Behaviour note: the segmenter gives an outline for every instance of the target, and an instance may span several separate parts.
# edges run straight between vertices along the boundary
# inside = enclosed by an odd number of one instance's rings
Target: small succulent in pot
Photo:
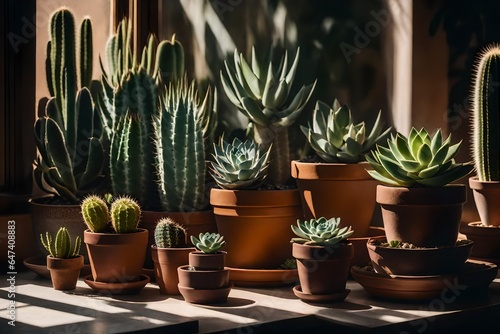
[[[212,168],[211,174],[218,185],[224,189],[254,189],[261,185],[267,178],[270,160],[271,146],[267,151],[263,153],[258,145],[253,140],[246,140],[243,142],[237,138],[233,139],[232,143],[227,142],[221,137],[218,145],[214,144],[214,161],[211,162]]]
[[[380,111],[370,132],[363,122],[354,125],[349,108],[345,105],[341,106],[337,100],[335,100],[332,108],[321,101],[317,101],[312,118],[312,125],[310,122],[307,127],[301,125],[301,130],[307,138],[309,143],[317,155],[326,162],[335,163],[354,163],[365,160],[365,156],[375,145],[388,137],[391,128],[383,129]]]
[[[72,244],[71,239],[69,232],[65,227],[61,227],[58,231],[54,240],[50,233],[46,232],[45,236],[42,234],[40,234],[40,238],[42,243],[45,248],[53,258],[73,258],[78,256],[80,251],[81,243],[81,239],[78,235]]]
[[[192,244],[198,249],[204,253],[210,254],[219,252],[219,250],[225,245],[224,237],[217,233],[205,232],[207,233],[200,233],[198,239],[194,236],[190,237]]]
[[[350,226],[341,228],[339,227],[340,223],[340,218],[332,218],[328,219],[324,217],[320,217],[319,219],[311,219],[308,221],[301,222],[300,220],[297,220],[297,225],[291,225],[292,231],[299,237],[291,239],[291,242],[307,245],[328,246],[338,246],[343,241],[353,234],[353,231]]]
[[[387,140],[388,147],[377,145],[376,150],[371,151],[372,155],[365,157],[374,170],[368,172],[373,178],[391,186],[397,186],[410,187],[414,186],[435,187],[442,187],[469,174],[475,167],[470,163],[456,163],[454,159],[460,147],[461,142],[451,145],[451,134],[444,142],[440,128],[432,138],[424,128],[418,131],[413,127],[408,137],[398,133]]]
[[[168,217],[159,220],[156,226],[154,235],[155,239],[155,243],[158,248],[168,248],[185,247],[187,244],[187,235],[186,230],[172,219]]]

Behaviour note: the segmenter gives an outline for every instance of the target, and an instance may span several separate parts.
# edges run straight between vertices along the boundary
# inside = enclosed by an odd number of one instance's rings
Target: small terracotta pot
[[[220,270],[196,270],[192,267],[188,265],[184,265],[177,268],[178,275],[179,279],[179,285],[195,289],[200,289],[204,290],[209,289],[218,289],[227,287],[229,283],[229,269],[227,268]]]
[[[208,254],[200,251],[189,252],[189,265],[196,269],[203,270],[223,270],[225,266],[225,261],[227,252],[223,251],[215,253]]]
[[[72,258],[55,258],[49,255],[47,258],[47,268],[49,269],[53,286],[55,290],[75,290],[80,271],[84,264],[84,259],[82,255]]]
[[[473,191],[473,195],[474,199],[482,224],[487,225],[500,226],[500,207],[498,204],[498,200],[500,197],[500,181],[479,181],[477,177],[472,177],[468,179],[470,187]]]
[[[350,266],[350,261],[353,256],[353,247],[351,243],[343,243],[337,248],[318,246],[312,246],[293,243],[293,255],[297,260],[297,268],[302,292],[309,294],[330,294],[344,291]]]
[[[414,187],[416,188],[396,187],[377,185],[377,202],[381,204],[383,222],[386,236],[389,241],[397,240],[403,242],[410,243],[420,247],[453,247],[457,241],[463,205],[466,200],[466,185],[452,185],[436,188]]]
[[[470,255],[474,258],[483,259],[486,261],[493,262],[500,264],[500,227],[492,226],[483,226],[481,222],[473,222],[466,225],[462,225],[461,232],[466,235],[468,239],[473,240],[475,244]]]
[[[345,163],[315,163],[291,161],[291,175],[296,178],[301,197],[305,219],[324,217],[328,218],[341,217],[341,226],[351,226],[354,231],[353,237],[364,237],[368,235],[370,225],[376,203],[375,201],[377,181],[370,177],[366,170],[371,168],[369,164],[365,162],[349,164]]]
[[[138,229],[138,232],[122,234],[102,233],[94,233],[87,229],[84,232],[84,238],[89,256],[93,279],[98,282],[115,283],[132,282],[140,280],[148,239],[148,231],[144,229]]]
[[[189,260],[189,253],[197,249],[192,247],[188,248],[157,248],[155,245],[151,245],[151,252],[152,258],[154,265],[155,277],[160,289],[160,293],[171,295],[178,295],[179,291],[178,287],[179,279],[177,269],[180,266],[187,265]]]
[[[454,274],[461,271],[470,255],[474,242],[462,243],[453,247],[433,248],[419,248],[415,249],[383,247],[378,244],[381,242],[386,242],[386,237],[377,237],[369,240],[366,246],[368,248],[369,254],[373,267],[376,272],[390,275],[415,276],[424,276]]]
[[[291,251],[290,240],[294,236],[290,226],[296,224],[297,219],[302,218],[302,210],[298,190],[226,190],[211,188],[210,202],[213,206],[218,231],[226,240],[225,250],[227,251],[227,265],[233,268],[260,269],[278,269],[285,260],[291,258]]]

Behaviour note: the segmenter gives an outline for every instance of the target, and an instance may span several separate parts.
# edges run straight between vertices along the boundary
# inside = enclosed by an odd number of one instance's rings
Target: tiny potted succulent
[[[300,284],[293,289],[296,296],[306,301],[327,302],[344,300],[349,292],[345,287],[349,271],[351,258],[353,257],[353,245],[346,240],[354,231],[349,227],[340,227],[340,218],[332,218],[328,219],[322,217],[303,221],[298,220],[296,225],[290,226],[297,237],[292,239],[293,247],[292,252],[297,261],[297,266]]]
[[[219,250],[226,243],[219,233],[200,233],[199,238],[191,235],[191,241],[199,251],[190,252],[189,257],[189,265],[186,265],[178,267],[179,285],[179,289],[185,300],[192,303],[206,304],[221,303],[226,301],[231,288],[229,281],[229,269],[225,267],[225,257],[227,253]]]
[[[419,131],[412,127],[408,138],[398,133],[387,140],[388,147],[378,146],[367,159],[373,169],[367,172],[374,178],[385,184],[377,186],[377,202],[381,205],[385,234],[388,242],[395,241],[412,244],[418,247],[454,247],[457,241],[463,205],[466,200],[466,185],[448,184],[469,174],[473,168],[472,163],[455,163],[454,158],[460,147],[461,143],[451,145],[451,135],[444,141],[440,128],[432,138],[424,128]]]
[[[369,235],[369,228],[375,206],[375,198],[377,181],[371,178],[365,170],[370,167],[365,161],[365,156],[373,148],[388,137],[391,128],[383,129],[380,111],[371,130],[366,127],[364,122],[354,124],[350,111],[346,105],[341,106],[336,99],[333,108],[321,101],[317,101],[312,117],[312,121],[306,126],[300,127],[317,157],[311,161],[292,161],[291,166],[292,177],[296,178],[301,196],[305,219],[338,216],[342,217],[342,223],[353,228],[355,232],[353,237],[365,237]]]
[[[151,246],[151,254],[154,266],[155,277],[160,289],[161,294],[176,295],[180,294],[178,286],[179,280],[177,270],[178,267],[188,264],[189,260],[189,253],[197,249],[188,246],[187,239],[187,234],[184,228],[169,217],[165,217],[160,219],[157,223],[154,233],[155,244]]]
[[[84,231],[84,239],[89,255],[93,281],[103,283],[125,283],[140,282],[146,284],[150,277],[141,274],[144,261],[148,239],[148,231],[138,227],[141,211],[140,207],[136,201],[128,197],[120,197],[112,201],[110,210],[105,200],[95,195],[91,195],[84,199],[81,205],[82,215],[88,229]],[[138,292],[134,287],[134,292]]]
[[[81,239],[78,235],[72,243],[68,230],[64,227],[60,227],[54,239],[50,233],[46,232],[45,236],[40,233],[40,238],[41,242],[49,254],[47,257],[47,268],[49,269],[53,286],[57,290],[74,290],[84,262],[83,256],[79,254],[81,243]]]

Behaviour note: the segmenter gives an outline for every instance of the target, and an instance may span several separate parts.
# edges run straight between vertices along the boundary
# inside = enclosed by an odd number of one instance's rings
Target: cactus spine
[[[475,75],[475,82],[473,88],[473,126],[472,130],[473,134],[473,153],[477,174],[479,181],[500,181],[500,91],[498,87],[498,82],[500,82],[500,46],[496,45],[492,45],[484,50],[479,58]]]
[[[187,244],[187,237],[186,230],[180,225],[175,222],[171,218],[167,217],[168,218],[163,218],[157,223],[154,234],[155,238],[155,243],[158,248],[170,248],[181,247]]]
[[[117,199],[112,203],[111,208],[111,222],[112,226],[116,233],[131,233],[137,231],[137,227],[139,223],[141,212],[140,207],[137,202],[132,199],[128,197],[122,197]]]
[[[82,214],[84,221],[89,229],[93,232],[104,232],[108,228],[109,218],[109,214],[108,207],[105,201],[99,197],[92,195],[84,199],[81,205]]]
[[[72,245],[71,238],[69,232],[65,227],[61,227],[58,231],[54,241],[49,232],[46,232],[45,239],[43,234],[40,234],[40,238],[43,245],[52,257],[57,258],[70,258],[78,256],[80,250],[81,244],[81,239],[78,235],[75,239],[75,241]]]

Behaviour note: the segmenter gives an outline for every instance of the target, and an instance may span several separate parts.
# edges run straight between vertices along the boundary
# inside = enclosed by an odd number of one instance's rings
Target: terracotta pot
[[[39,254],[38,248],[34,247],[35,241],[32,224],[32,218],[31,214],[13,214],[9,215],[0,215],[0,259],[2,266],[0,272],[4,273],[8,271],[8,260],[9,250],[15,253],[16,266],[19,266],[25,260]],[[15,236],[15,239],[9,239],[9,236]]]
[[[432,248],[421,248],[413,249],[384,247],[380,246],[380,242],[386,242],[386,237],[379,237],[377,238],[371,238],[366,245],[374,270],[378,273],[382,273],[390,275],[417,276],[424,276],[454,274],[461,271],[470,255],[474,242],[472,241],[462,241],[457,245],[452,247]]]
[[[314,163],[291,161],[291,175],[297,179],[297,183],[300,193],[305,219],[324,217],[328,218],[341,217],[341,226],[352,226],[354,232],[353,237],[367,237],[375,206],[376,188],[378,182],[369,176],[366,169],[371,169],[370,165],[365,162],[352,164],[340,163]]]
[[[80,205],[53,205],[37,203],[42,199],[40,198],[30,200],[32,219],[33,231],[38,248],[43,255],[47,256],[48,253],[43,246],[38,235],[43,234],[47,231],[54,237],[59,229],[59,228],[63,226],[67,228],[72,239],[76,238],[78,235],[83,240],[84,231],[87,228],[83,220]],[[81,253],[84,257],[84,262],[87,263],[89,262],[87,251],[84,246],[81,249]]]
[[[217,232],[217,228],[212,210],[206,210],[208,211],[190,212],[163,212],[143,211],[141,215],[141,220],[140,227],[147,229],[149,232],[149,238],[148,245],[155,245],[154,235],[154,231],[157,223],[161,218],[170,217],[176,222],[180,224],[186,229],[188,236],[188,243],[191,235],[198,237],[200,233],[211,232]],[[148,247],[144,264],[144,268],[154,268],[151,255],[151,248]]]
[[[98,282],[115,283],[132,282],[140,280],[148,239],[148,231],[144,229],[138,229],[138,232],[122,234],[102,233],[94,233],[89,230],[84,230],[84,239],[88,252],[92,272],[93,280]]]
[[[298,190],[278,190],[274,191],[264,190],[226,190],[211,188],[210,201],[214,209],[218,232],[223,235],[226,241],[225,249],[227,253],[227,263],[229,267],[253,269],[278,269],[285,260],[291,258],[291,248],[290,241],[293,236],[290,226],[296,223],[297,219],[302,218],[302,210]]]
[[[154,264],[156,281],[158,284],[160,289],[160,293],[171,295],[178,295],[179,293],[178,285],[179,281],[177,270],[179,266],[187,265],[189,260],[189,253],[197,249],[192,247],[188,248],[158,248],[154,245],[151,245],[151,251],[152,259]]]
[[[381,204],[383,222],[386,236],[388,241],[397,240],[421,247],[453,247],[457,241],[461,218],[462,208],[466,200],[466,185],[452,185],[436,188],[417,187],[413,188],[401,187],[394,187],[379,185],[377,189],[377,202]]]
[[[498,204],[498,200],[500,197],[500,181],[479,181],[477,177],[468,178],[470,187],[473,191],[473,196],[482,224],[487,225],[500,226],[500,207]]]
[[[347,239],[353,246],[354,255],[351,261],[351,266],[355,265],[364,266],[371,262],[366,245],[369,239],[373,237],[381,236],[385,235],[384,229],[380,227],[371,226],[368,232],[368,236],[362,237],[351,237]]]
[[[82,255],[78,256],[73,258],[55,258],[51,256],[47,256],[47,267],[50,272],[52,283],[55,290],[75,290],[80,271],[84,264],[84,259]]]
[[[215,253],[209,254],[204,253],[200,251],[189,252],[189,265],[195,268],[201,270],[223,270],[225,266],[227,252],[223,251]]]
[[[192,267],[188,265],[184,265],[177,268],[178,275],[179,279],[179,285],[185,287],[196,289],[218,289],[227,287],[229,283],[229,269],[227,268],[220,270],[196,270]]]
[[[481,222],[473,222],[466,225],[462,225],[461,232],[466,235],[468,239],[473,240],[475,244],[470,255],[474,258],[481,259],[499,264],[500,266],[500,227],[492,226],[483,226]]]
[[[353,247],[351,243],[346,243],[342,244],[337,248],[318,246],[312,246],[293,243],[293,255],[297,260],[297,268],[302,292],[308,294],[330,294],[344,291],[350,266],[350,262],[353,256]]]

